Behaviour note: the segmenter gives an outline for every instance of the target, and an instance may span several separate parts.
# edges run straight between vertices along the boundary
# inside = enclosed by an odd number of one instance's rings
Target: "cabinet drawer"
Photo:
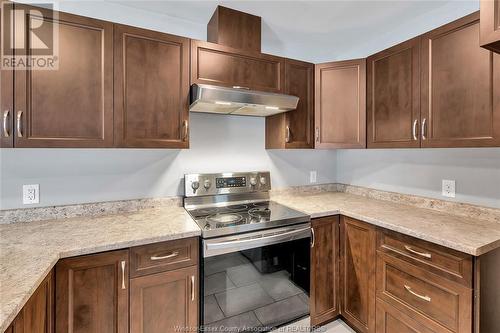
[[[198,264],[198,237],[176,240],[139,246],[131,248],[130,256],[130,273],[131,277],[141,276],[180,268]]]
[[[378,250],[409,262],[417,266],[456,282],[460,283],[468,287],[472,287],[472,256],[434,244],[397,233],[384,230],[378,232]]]
[[[422,320],[431,320],[446,328],[451,332],[471,332],[472,323],[471,319],[472,311],[472,290],[461,285],[450,281],[393,257],[380,253],[377,257],[377,296],[409,316]]]

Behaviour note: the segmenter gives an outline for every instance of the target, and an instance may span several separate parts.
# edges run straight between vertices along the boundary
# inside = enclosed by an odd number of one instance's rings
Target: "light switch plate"
[[[455,196],[455,180],[442,180],[442,195],[446,197],[449,197],[454,198]]]
[[[34,184],[30,185],[23,185],[23,204],[38,204],[39,202],[39,184]]]
[[[310,171],[310,183],[316,183],[317,179],[317,171]]]

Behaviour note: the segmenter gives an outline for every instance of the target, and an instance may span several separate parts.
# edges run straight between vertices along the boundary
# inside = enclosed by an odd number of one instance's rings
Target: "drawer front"
[[[198,258],[199,244],[197,236],[192,238],[176,240],[139,246],[131,248],[130,253],[130,273],[131,277],[143,276],[155,273],[162,272],[198,264]]]
[[[377,296],[410,316],[415,316],[424,319],[429,319],[441,325],[452,332],[471,332],[472,323],[471,319],[472,311],[472,290],[456,283],[447,280],[396,258],[379,253],[377,260]]]
[[[383,252],[392,255],[451,280],[462,284],[468,287],[472,287],[472,256],[445,248],[441,246],[396,233],[385,230],[378,233],[378,249]]]

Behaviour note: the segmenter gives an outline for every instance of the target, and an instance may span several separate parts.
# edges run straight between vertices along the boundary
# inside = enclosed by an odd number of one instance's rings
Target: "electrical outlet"
[[[449,197],[454,198],[455,196],[455,180],[442,180],[442,195],[446,197]]]
[[[310,171],[310,183],[316,183],[317,179],[317,171]]]
[[[38,204],[39,202],[39,184],[35,184],[31,185],[23,185],[23,204]]]

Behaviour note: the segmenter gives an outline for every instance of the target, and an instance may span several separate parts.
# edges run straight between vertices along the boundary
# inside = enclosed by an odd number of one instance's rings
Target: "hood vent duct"
[[[296,109],[299,99],[298,97],[289,95],[256,91],[238,87],[230,88],[210,85],[198,84],[191,85],[191,100],[190,111],[197,112],[227,114],[251,116],[260,116],[264,117]]]

